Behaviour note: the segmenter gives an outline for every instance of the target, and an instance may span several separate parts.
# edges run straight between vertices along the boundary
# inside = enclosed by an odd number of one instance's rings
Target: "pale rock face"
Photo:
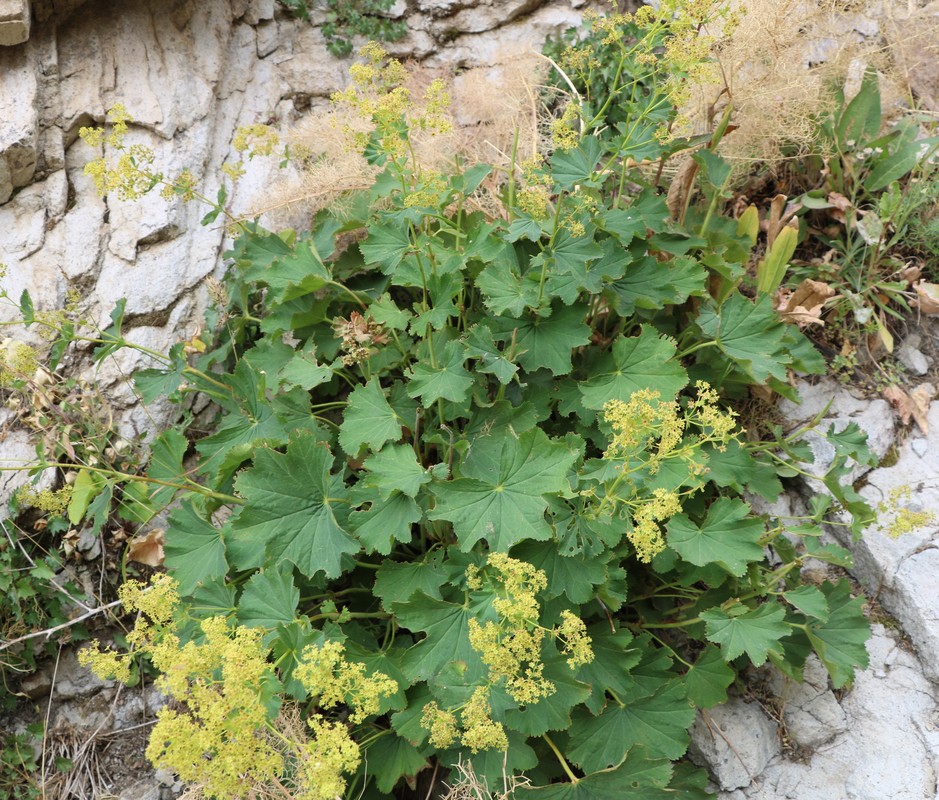
[[[28,0],[0,0],[0,46],[16,45],[24,42],[29,38],[31,17],[29,4]]]
[[[5,203],[10,197],[14,189],[27,185],[34,176],[37,160],[37,147],[39,132],[39,101],[35,47],[26,44],[16,48],[0,48],[0,203]]]
[[[757,777],[778,753],[780,749],[776,726],[758,704],[734,698],[726,703],[700,713],[691,730],[691,742],[689,753],[695,763],[706,766],[722,789],[732,790],[747,786]]]

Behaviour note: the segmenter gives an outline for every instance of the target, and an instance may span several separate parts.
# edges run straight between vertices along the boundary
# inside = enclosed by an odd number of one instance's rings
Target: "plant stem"
[[[576,777],[566,759],[548,735],[546,732],[542,737],[554,753],[565,772],[573,784],[577,784],[580,779]]]

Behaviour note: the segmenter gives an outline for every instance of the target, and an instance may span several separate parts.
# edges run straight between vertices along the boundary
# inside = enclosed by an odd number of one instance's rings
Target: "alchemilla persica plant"
[[[719,213],[728,167],[712,150],[727,126],[699,139],[675,139],[669,131],[686,64],[680,43],[715,11],[710,3],[662,3],[660,10],[594,20],[591,35],[564,53],[559,64],[585,82],[602,71],[604,97],[572,95],[553,125],[554,143],[544,158],[497,169],[477,163],[432,171],[415,156],[414,139],[447,127],[445,87],[432,83],[422,99],[404,89],[404,69],[373,44],[364,49],[351,86],[334,100],[369,122],[348,136],[374,170],[373,185],[316,214],[309,232],[271,232],[251,223],[237,225],[228,282],[216,288],[216,340],[174,347],[162,368],[136,376],[142,396],[206,394],[221,410],[215,433],[194,440],[199,482],[181,464],[190,444],[184,428],[159,436],[138,502],[155,512],[175,500],[166,535],[166,576],[121,590],[127,607],[140,612],[126,653],[89,649],[82,657],[103,674],[125,678],[136,654],[149,655],[174,703],[161,711],[148,756],[215,798],[248,798],[263,790],[308,799],[444,796],[461,774],[494,795],[553,799],[705,797],[706,776],[682,762],[696,710],[723,702],[740,669],[769,662],[796,679],[813,651],[841,688],[866,661],[867,624],[846,580],[803,585],[799,569],[806,557],[846,565],[847,551],[821,541],[820,519],[841,507],[840,524],[861,525],[869,511],[843,481],[849,459],[870,459],[856,427],[828,433],[837,455],[809,517],[776,519],[754,513],[747,498],[777,499],[784,479],[812,460],[798,433],[754,442],[743,431],[730,403],[755,385],[791,396],[790,372],[820,372],[824,363],[796,328],[779,321],[766,295],[754,301],[746,271],[754,241],[748,227]],[[116,167],[98,161],[90,167],[104,188],[194,193],[192,175],[174,183],[152,172],[145,153],[127,153]],[[671,214],[655,168],[682,150],[699,165],[701,200]],[[99,355],[125,345],[119,308],[100,340]],[[272,142],[259,128],[242,136],[245,152]],[[208,221],[223,211],[224,191]]]

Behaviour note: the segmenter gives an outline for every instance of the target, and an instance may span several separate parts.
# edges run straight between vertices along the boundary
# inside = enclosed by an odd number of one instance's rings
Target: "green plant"
[[[38,731],[34,727],[25,733],[4,733],[0,753],[0,792],[11,800],[34,800],[40,797],[40,790],[36,782],[36,774],[40,770],[36,751],[37,737],[41,738],[42,732],[40,725]]]
[[[394,5],[395,0],[325,0],[326,18],[321,29],[327,41],[327,49],[334,57],[341,58],[349,56],[353,48],[353,39],[357,36],[367,39],[385,42],[395,42],[407,35],[408,29],[406,21],[390,18],[387,14]],[[300,19],[309,20],[310,4],[307,0],[280,0],[278,1]]]
[[[769,661],[797,679],[809,652],[816,651],[840,688],[866,660],[867,624],[847,581],[802,586],[798,571],[806,556],[845,566],[848,551],[820,541],[820,520],[840,505],[857,531],[871,512],[845,480],[849,459],[872,461],[856,426],[828,434],[837,456],[806,519],[769,520],[752,514],[745,492],[773,499],[812,456],[801,431],[765,442],[747,441],[726,402],[758,384],[792,395],[788,370],[820,371],[825,365],[797,329],[780,322],[766,296],[754,302],[740,292],[753,240],[719,212],[730,168],[711,150],[727,127],[726,117],[695,153],[705,204],[686,203],[678,225],[626,139],[598,135],[601,113],[564,112],[554,127],[555,150],[545,162],[511,166],[494,182],[502,213],[486,216],[473,201],[493,170],[485,164],[462,165],[445,174],[427,170],[413,156],[409,130],[442,127],[440,86],[418,113],[403,86],[403,69],[371,44],[352,87],[335,99],[369,118],[370,130],[352,140],[380,171],[371,188],[317,214],[310,233],[274,232],[239,222],[226,289],[215,291],[218,339],[174,350],[135,380],[144,398],[204,393],[221,409],[217,430],[195,440],[200,484],[181,465],[190,443],[180,429],[163,432],[137,491],[141,506],[160,509],[181,495],[168,520],[165,575],[148,587],[131,580],[120,591],[127,608],[139,613],[126,653],[84,651],[99,672],[126,680],[134,653],[149,654],[179,706],[162,711],[148,750],[151,759],[224,798],[282,787],[302,798],[426,796],[442,772],[471,762],[472,780],[494,792],[526,776],[514,793],[547,798],[705,796],[706,776],[680,763],[696,711],[723,701],[740,668]],[[689,24],[671,2],[639,14],[652,81],[671,73],[655,49]],[[163,181],[139,149],[130,160],[88,165],[105,189],[134,193]],[[125,346],[119,307],[99,339],[98,357]],[[643,141],[644,161],[665,160],[673,146],[664,134]],[[189,177],[165,184],[168,192],[193,195]],[[137,479],[112,471],[104,477],[123,487]],[[93,128],[82,135],[99,142],[109,133]],[[224,191],[206,221],[224,212]]]
[[[868,68],[855,97],[847,104],[840,92],[835,113],[818,124],[819,148],[832,154],[826,158],[822,186],[798,198],[809,221],[823,220],[823,226],[812,230],[812,236],[829,249],[833,257],[794,272],[795,278],[812,277],[827,281],[839,291],[840,301],[832,306],[829,316],[849,327],[849,313],[857,329],[873,328],[889,352],[893,350],[893,338],[888,325],[888,317],[902,319],[903,312],[909,311],[910,283],[907,256],[911,228],[917,231],[918,220],[928,217],[939,137],[923,138],[919,130],[924,119],[909,115],[899,120],[888,133],[882,134],[882,111],[877,71]]]

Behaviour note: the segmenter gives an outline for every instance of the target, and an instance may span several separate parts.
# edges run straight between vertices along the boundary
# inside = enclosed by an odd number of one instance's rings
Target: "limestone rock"
[[[896,355],[901,364],[914,374],[920,376],[925,375],[929,370],[929,362],[924,354],[918,349],[920,336],[910,336],[897,348]]]
[[[721,795],[721,800],[866,800],[889,798],[916,800],[936,797],[937,758],[936,701],[933,688],[923,676],[921,665],[882,626],[874,625],[874,634],[868,645],[871,663],[869,669],[858,674],[854,684],[841,703],[846,719],[846,730],[815,751],[807,761],[799,762],[778,758],[772,761],[752,785],[732,794]]]
[[[21,47],[0,49],[0,204],[5,203],[10,197],[14,189],[24,186],[30,182],[35,172],[38,154],[39,110],[38,82],[34,47],[26,45]]]
[[[479,34],[467,34],[458,36],[446,47],[426,60],[430,66],[455,67],[477,64],[495,64],[534,49],[539,50],[543,42],[550,36],[554,36],[579,23],[582,15],[576,10],[555,5],[544,5],[529,15],[494,30]]]
[[[847,729],[846,715],[828,685],[828,672],[813,653],[806,662],[802,684],[787,680],[778,672],[772,685],[781,702],[786,731],[795,744],[805,748],[816,748]]]
[[[868,435],[868,446],[879,459],[883,458],[896,442],[896,426],[895,415],[887,402],[881,399],[868,399],[856,397],[832,378],[826,377],[813,384],[801,381],[797,387],[801,397],[801,404],[783,399],[779,406],[780,413],[791,428],[810,422],[828,408],[825,418],[815,431],[809,431],[804,438],[812,447],[814,458],[813,472],[822,473],[830,467],[835,455],[833,446],[826,442],[821,434],[832,424],[837,432],[853,421]],[[869,471],[869,467],[856,463],[847,480],[852,483]],[[813,489],[819,491],[821,485],[817,482],[809,482]]]
[[[706,766],[722,789],[731,790],[748,786],[780,751],[776,725],[757,704],[734,698],[724,704],[700,713],[691,730],[691,743],[688,753],[696,764]]]
[[[876,592],[885,609],[896,616],[919,650],[928,674],[939,681],[939,585],[935,578],[939,562],[939,517],[934,513],[939,506],[939,487],[926,477],[939,474],[939,402],[932,402],[928,416],[930,431],[929,436],[908,440],[899,446],[895,465],[871,471],[861,493],[873,506],[886,502],[887,508],[876,524],[864,531],[859,541],[855,543],[843,532],[837,533],[843,544],[853,550],[855,565],[853,571],[868,591]],[[932,512],[926,524],[895,537],[890,535],[891,527],[906,513]]]
[[[0,0],[0,46],[7,46],[21,44],[29,38],[31,18],[29,0]]]
[[[438,35],[456,31],[467,34],[478,33],[492,30],[533,11],[544,4],[544,0],[486,0],[482,0],[477,3],[435,23],[433,29]]]

